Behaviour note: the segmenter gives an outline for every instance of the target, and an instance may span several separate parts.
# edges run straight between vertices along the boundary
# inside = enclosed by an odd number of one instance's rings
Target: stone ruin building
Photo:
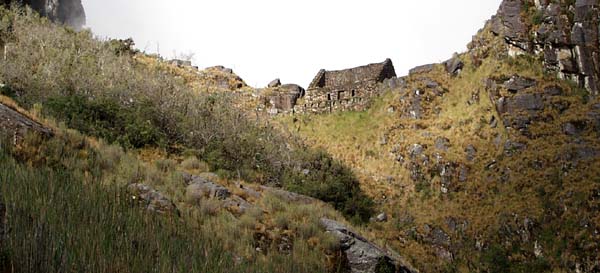
[[[332,71],[320,70],[308,88],[303,102],[295,107],[295,112],[300,113],[306,112],[321,113],[350,110],[364,110],[368,105],[370,98],[378,94],[380,89],[379,85],[388,79],[397,77],[391,59],[387,59],[383,62],[344,70]]]

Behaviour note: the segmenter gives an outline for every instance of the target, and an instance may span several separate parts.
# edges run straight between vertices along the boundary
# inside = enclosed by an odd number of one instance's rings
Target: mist
[[[133,38],[138,49],[148,53],[157,53],[166,58],[193,55],[193,63],[201,68],[216,65],[230,67],[250,85],[260,88],[275,78],[280,78],[285,83],[296,83],[306,87],[320,68],[329,70],[342,69],[392,59],[398,75],[405,75],[410,68],[423,64],[443,61],[451,57],[454,52],[464,51],[471,38],[497,10],[501,0],[434,0],[412,1],[384,0],[359,1],[353,0],[315,0],[293,1],[260,0],[256,1],[230,0],[217,1],[165,0],[83,0],[87,18],[87,27],[101,38]]]

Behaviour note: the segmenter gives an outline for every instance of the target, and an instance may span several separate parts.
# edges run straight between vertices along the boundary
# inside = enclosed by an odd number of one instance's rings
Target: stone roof
[[[383,63],[376,63],[358,67],[343,70],[333,71],[320,70],[311,83],[308,89],[323,88],[340,88],[362,82],[381,82],[386,79],[396,76],[394,67],[390,59],[386,59]]]

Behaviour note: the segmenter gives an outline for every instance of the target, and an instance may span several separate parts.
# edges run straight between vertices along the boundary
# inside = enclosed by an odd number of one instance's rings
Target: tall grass
[[[270,254],[268,259],[246,261],[223,248],[224,241],[220,239],[228,234],[218,234],[217,229],[203,228],[193,228],[180,218],[162,217],[147,213],[135,205],[121,187],[102,185],[93,180],[85,182],[68,170],[43,167],[33,168],[15,161],[4,147],[0,152],[0,202],[6,205],[8,220],[7,228],[8,232],[0,241],[0,272],[325,272],[324,264],[314,263],[318,258],[306,260],[294,259],[294,255]]]

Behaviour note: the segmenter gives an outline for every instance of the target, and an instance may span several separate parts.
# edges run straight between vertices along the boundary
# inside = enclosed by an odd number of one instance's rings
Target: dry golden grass
[[[542,174],[550,170],[534,171],[528,165],[532,158],[540,158],[545,162],[552,162],[571,139],[562,133],[561,125],[566,122],[581,119],[586,109],[579,91],[566,82],[544,73],[540,61],[529,57],[506,58],[499,48],[503,42],[493,37],[484,37],[490,40],[490,57],[483,59],[481,65],[476,68],[468,54],[459,55],[466,67],[457,77],[448,76],[441,65],[428,74],[408,76],[408,90],[392,90],[385,92],[366,112],[350,112],[277,118],[278,128],[301,137],[313,146],[324,148],[335,157],[351,167],[361,182],[361,188],[380,204],[379,208],[393,217],[386,223],[370,225],[365,232],[384,245],[389,245],[402,253],[407,253],[416,265],[424,270],[440,270],[440,260],[427,245],[407,238],[405,230],[397,226],[394,217],[407,213],[414,217],[414,222],[409,224],[420,233],[425,233],[424,225],[444,227],[448,218],[465,219],[469,222],[464,235],[470,238],[484,237],[493,238],[507,215],[527,216],[533,219],[544,219],[545,206],[539,197],[540,186],[548,192],[558,191]],[[538,86],[525,92],[543,92],[544,87],[556,85],[562,87],[566,94],[551,100],[565,102],[571,105],[569,110],[560,114],[548,106],[540,115],[554,117],[550,122],[533,122],[529,129],[534,138],[530,139],[502,127],[502,117],[498,115],[485,87],[486,80],[490,78],[506,78],[516,74],[538,80]],[[446,194],[440,192],[440,177],[433,177],[425,193],[417,191],[406,167],[396,161],[390,151],[399,150],[403,153],[410,144],[420,144],[425,146],[428,155],[438,152],[445,161],[467,164],[470,170],[467,182],[461,185],[459,191]],[[424,88],[423,77],[434,80],[449,91],[442,97],[433,97],[430,102],[423,102],[424,119],[414,120],[402,116],[406,105],[399,100],[407,92]],[[597,171],[587,170],[564,181],[567,185],[558,192],[592,192],[595,185],[589,182]],[[504,156],[503,143],[509,139],[526,143],[529,148],[525,152],[509,157]],[[500,175],[486,169],[486,165],[494,160],[511,173],[510,183],[498,183]],[[447,151],[435,151],[435,141],[438,136],[448,138],[451,144]],[[477,148],[476,160],[471,163],[466,161],[465,149],[470,143]],[[580,137],[583,142],[598,145],[597,136],[589,132]],[[493,116],[499,121],[497,128],[492,128],[487,124]],[[470,105],[466,104],[477,92],[480,101]],[[437,107],[442,110],[436,115],[432,110]],[[468,270],[462,265],[457,265],[463,272]],[[395,113],[387,112],[388,108],[395,108]],[[500,148],[494,144],[498,137]],[[501,90],[501,95],[508,95],[505,90]],[[495,243],[492,238],[488,243]]]

